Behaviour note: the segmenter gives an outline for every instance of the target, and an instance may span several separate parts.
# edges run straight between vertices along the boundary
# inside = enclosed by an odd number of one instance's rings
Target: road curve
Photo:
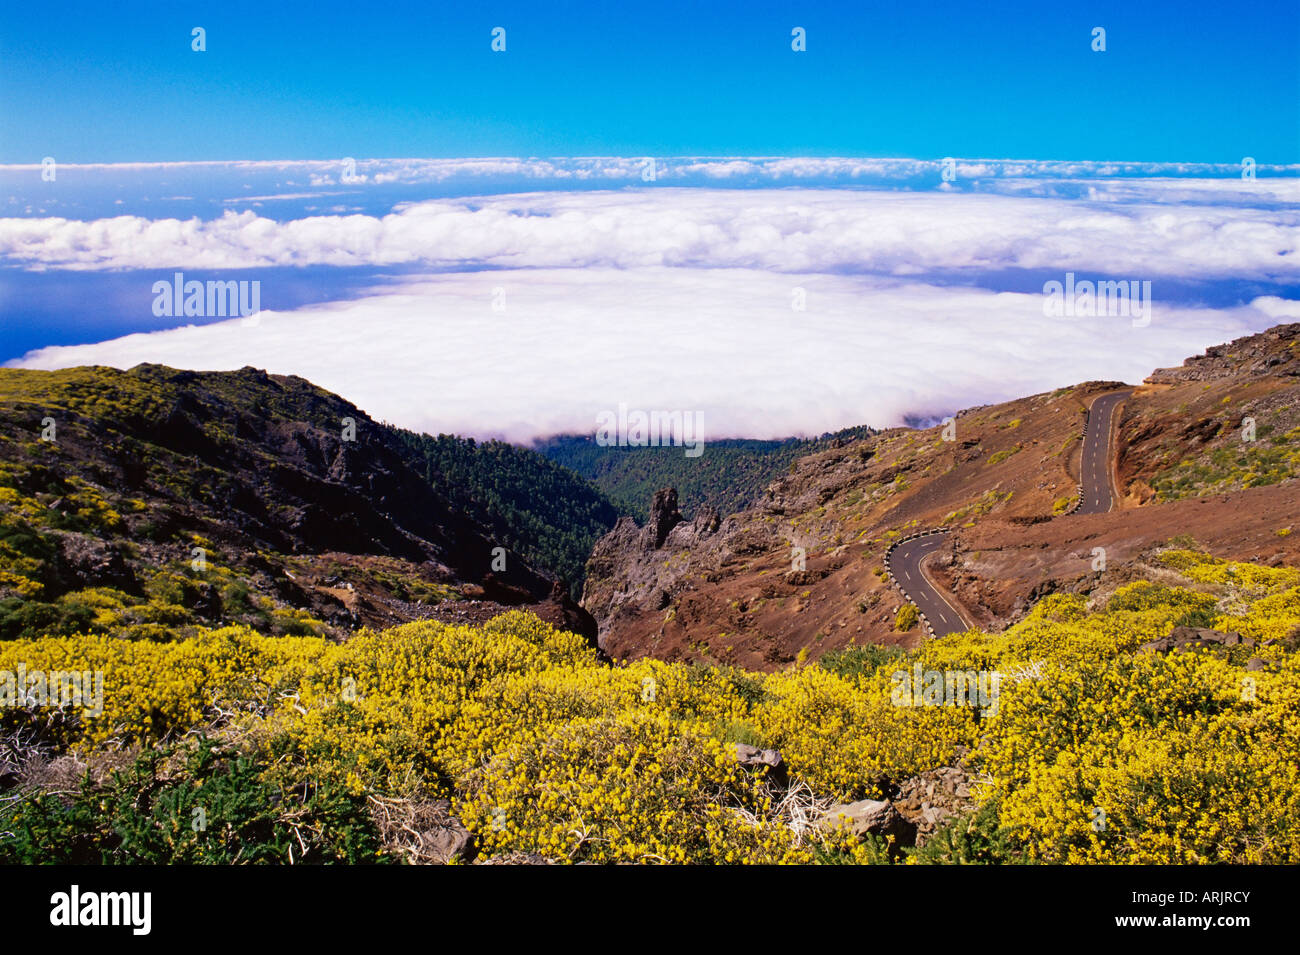
[[[904,540],[892,549],[887,559],[889,569],[905,597],[915,604],[927,623],[930,631],[936,636],[965,630],[966,626],[957,610],[924,575],[922,565],[926,558],[947,544],[951,534],[947,531]]]
[[[931,635],[938,636],[965,630],[966,626],[954,603],[943,595],[925,576],[922,569],[925,560],[948,543],[952,532],[940,530],[904,539],[892,545],[886,556],[886,567],[894,583],[919,610]],[[1072,513],[1081,514],[1105,513],[1113,508],[1116,496],[1111,479],[1110,438],[1115,410],[1131,392],[1125,391],[1105,393],[1095,399],[1089,409],[1080,462],[1080,499]]]

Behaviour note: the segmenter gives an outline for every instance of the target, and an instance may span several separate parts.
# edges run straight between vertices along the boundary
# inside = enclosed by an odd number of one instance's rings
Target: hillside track
[[[1087,426],[1084,435],[1080,459],[1080,489],[1079,502],[1073,512],[1079,514],[1105,513],[1113,509],[1119,497],[1112,478],[1114,472],[1111,440],[1117,409],[1130,394],[1130,390],[1105,393],[1095,399],[1089,409]]]
[[[946,529],[934,529],[900,539],[890,546],[885,559],[886,570],[891,581],[908,601],[917,607],[927,633],[932,637],[963,631],[967,626],[954,600],[945,597],[924,574],[923,566],[926,559],[946,545],[953,533]],[[1095,399],[1089,408],[1081,450],[1078,500],[1070,514],[1096,514],[1111,511],[1119,497],[1112,478],[1114,473],[1111,442],[1117,410],[1132,390],[1103,393]]]

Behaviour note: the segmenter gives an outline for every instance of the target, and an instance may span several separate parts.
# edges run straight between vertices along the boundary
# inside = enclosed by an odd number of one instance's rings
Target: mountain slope
[[[1296,454],[1298,435],[1287,416],[1300,398],[1300,379],[1293,373],[1297,326],[1284,326],[1224,347],[1223,355],[1247,355],[1239,364],[1223,365],[1214,381],[1157,374],[1120,406],[1116,442],[1123,509],[1103,514],[1073,514],[1086,407],[1093,396],[1122,387],[1120,382],[1094,382],[959,413],[950,428],[894,429],[801,458],[751,508],[716,522],[684,521],[667,494],[651,516],[653,535],[624,520],[593,551],[583,602],[599,623],[601,645],[613,656],[700,659],[771,668],[796,658],[863,643],[916,645],[923,637],[884,573],[884,555],[891,542],[916,531],[943,526],[953,532],[926,567],[944,592],[953,595],[970,623],[997,630],[1021,618],[1037,598],[1054,591],[1101,592],[1124,580],[1126,562],[1176,535],[1190,534],[1219,557],[1294,563],[1300,550],[1288,529],[1300,512],[1300,485],[1293,470],[1275,475],[1270,462]],[[1145,478],[1203,451],[1208,434],[1225,443],[1252,414],[1267,430],[1260,440],[1227,448],[1244,462],[1238,491],[1189,501],[1157,502],[1144,487]]]
[[[676,488],[686,513],[693,514],[699,509],[712,509],[726,515],[750,506],[772,480],[788,470],[794,459],[874,433],[872,429],[863,425],[813,439],[788,438],[781,440],[725,439],[707,442],[700,457],[688,458],[680,448],[600,446],[591,436],[556,436],[535,445],[537,451],[588,480],[603,491],[622,512],[644,522],[649,516],[647,505],[655,491],[668,485]]]
[[[431,605],[448,599],[481,598],[506,604],[550,601],[556,582],[515,552],[492,564],[502,541],[437,489],[412,464],[408,442],[346,401],[300,379],[257,372],[195,373],[142,364],[126,372],[101,367],[51,372],[0,370],[0,505],[3,509],[0,556],[0,634],[7,636],[92,628],[159,638],[202,623],[243,622],[274,632],[333,632],[427,616]]]
[[[1276,484],[1300,475],[1300,406],[1295,400],[1300,380],[1300,325],[1286,325],[1224,345],[1216,346],[1176,368],[1156,370],[1147,380],[1125,430],[1125,451],[1121,465],[1133,502],[1178,500]]]
[[[597,539],[612,528],[619,515],[618,508],[602,492],[570,470],[536,452],[499,441],[482,442],[443,434],[435,437],[394,428],[408,458],[425,479],[458,508],[489,529],[493,538],[539,567],[565,581],[576,594],[581,590],[587,557]]]

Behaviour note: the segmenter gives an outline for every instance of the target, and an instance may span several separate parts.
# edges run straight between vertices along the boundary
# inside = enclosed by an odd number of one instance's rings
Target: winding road
[[[924,574],[924,563],[928,557],[947,544],[952,531],[936,530],[900,541],[891,547],[886,557],[886,567],[893,581],[921,613],[927,629],[933,637],[966,630],[967,625],[954,601],[944,596]],[[1131,392],[1126,390],[1103,394],[1096,398],[1089,408],[1080,461],[1079,502],[1070,513],[1077,514],[1105,513],[1113,508],[1115,497],[1111,466],[1110,442],[1115,411]]]
[[[927,623],[932,634],[937,636],[965,630],[967,626],[960,614],[935,586],[925,577],[922,567],[924,561],[948,542],[951,532],[945,531],[903,541],[892,550],[886,563],[905,596],[915,604]]]
[[[1130,395],[1129,390],[1103,394],[1095,399],[1089,409],[1080,462],[1080,503],[1073,513],[1088,514],[1109,512],[1113,507],[1115,495],[1111,469],[1110,440],[1115,409]]]

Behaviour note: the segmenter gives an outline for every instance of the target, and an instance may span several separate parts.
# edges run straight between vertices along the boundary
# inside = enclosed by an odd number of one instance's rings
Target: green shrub
[[[957,818],[932,834],[922,847],[909,850],[910,861],[919,864],[1022,864],[1026,861],[1010,833],[999,826],[997,801],[990,801],[971,814]]]
[[[865,645],[845,648],[828,653],[819,660],[820,666],[841,677],[852,680],[860,676],[871,675],[880,667],[889,663],[896,663],[906,657],[906,651],[896,646]]]
[[[176,747],[155,748],[142,753],[129,771],[115,773],[105,787],[94,786],[88,773],[76,794],[44,793],[10,803],[0,810],[0,854],[0,864],[106,864],[369,863],[393,861],[380,854],[381,843],[362,797],[353,797],[327,783],[304,778],[290,783],[274,780],[252,757],[224,752],[210,741],[202,740],[182,755]],[[181,757],[183,770],[167,767]]]
[[[45,636],[67,636],[92,631],[95,613],[92,608],[76,602],[51,603],[28,601],[18,598],[6,598],[0,601],[0,639],[10,640],[24,638],[37,638]]]

